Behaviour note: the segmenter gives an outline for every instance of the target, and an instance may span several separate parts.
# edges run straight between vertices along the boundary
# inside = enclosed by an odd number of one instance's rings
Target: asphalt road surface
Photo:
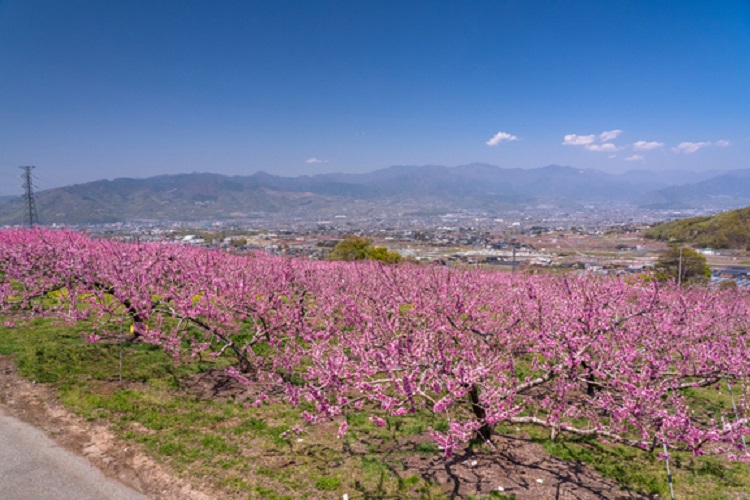
[[[5,414],[0,407],[0,500],[95,500],[114,499],[118,500],[143,499],[147,497],[105,476],[84,459],[60,447],[42,431]]]

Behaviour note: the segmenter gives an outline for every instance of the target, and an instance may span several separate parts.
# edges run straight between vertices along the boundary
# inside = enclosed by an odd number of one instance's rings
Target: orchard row
[[[748,432],[750,349],[750,298],[744,291],[668,286],[646,278],[617,279],[587,276],[528,276],[408,264],[388,266],[373,262],[320,262],[276,257],[260,253],[248,256],[167,243],[125,243],[70,231],[0,230],[0,299],[3,310],[17,309],[94,325],[85,335],[93,342],[126,324],[134,340],[158,344],[176,358],[229,355],[235,363],[228,373],[247,383],[280,388],[286,403],[306,406],[303,416],[310,424],[353,411],[368,412],[374,425],[384,425],[383,417],[431,410],[449,420],[448,431],[430,431],[447,455],[474,437],[491,443],[493,431],[499,424],[531,424],[548,428],[553,438],[583,434],[647,449],[663,446],[691,449],[695,454],[720,451],[741,459],[747,456],[741,437]],[[729,383],[733,385],[736,407],[709,417],[691,407],[690,392]]]

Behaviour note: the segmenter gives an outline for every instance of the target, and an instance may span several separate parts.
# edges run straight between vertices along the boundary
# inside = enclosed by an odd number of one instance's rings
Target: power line
[[[32,166],[23,166],[18,167],[24,171],[21,177],[24,180],[23,185],[24,193],[23,197],[26,207],[26,222],[28,227],[32,227],[39,224],[39,221],[37,213],[34,192],[32,169],[36,168]]]

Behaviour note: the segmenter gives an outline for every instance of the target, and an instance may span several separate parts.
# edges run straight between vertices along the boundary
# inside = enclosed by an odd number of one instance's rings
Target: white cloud
[[[621,149],[615,145],[611,143],[604,143],[602,144],[589,144],[585,146],[585,150],[586,149],[590,151],[607,152],[615,152]]]
[[[654,141],[638,141],[632,144],[635,150],[643,151],[650,150],[658,149],[663,147],[665,143]]]
[[[599,136],[600,140],[603,142],[607,142],[612,140],[616,138],[624,132],[621,130],[610,130],[612,131],[608,131],[602,132]]]
[[[496,134],[490,139],[486,143],[487,145],[492,146],[498,146],[501,142],[506,141],[510,142],[511,141],[515,141],[519,140],[517,136],[501,131]]]
[[[635,154],[631,156],[625,158],[626,161],[642,161],[644,160],[644,156],[643,155]]]
[[[615,130],[605,131],[598,134],[585,135],[569,134],[564,136],[563,145],[572,146],[584,146],[586,150],[593,151],[614,152],[623,149],[608,141],[614,140],[624,132],[621,130],[617,129]]]
[[[328,160],[324,160],[313,157],[306,159],[305,161],[306,163],[311,164],[315,164],[328,163]]]
[[[710,142],[682,142],[676,147],[671,149],[677,153],[691,154],[696,152],[703,147],[710,146]]]
[[[592,144],[596,140],[596,136],[592,135],[581,136],[574,134],[564,135],[564,140],[563,145],[571,145],[575,146],[580,145],[585,145]]]
[[[718,140],[713,144],[719,147],[727,147],[731,145],[732,144],[731,141],[725,140]]]

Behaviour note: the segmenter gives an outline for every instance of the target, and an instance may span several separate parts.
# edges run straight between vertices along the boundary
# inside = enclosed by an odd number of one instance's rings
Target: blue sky
[[[553,163],[616,172],[639,168],[700,170],[750,168],[750,2],[737,0],[675,1],[602,0],[374,1],[230,1],[0,0],[0,195],[19,193],[18,165],[35,165],[40,188],[107,178],[199,171],[247,175],[259,170],[285,175],[327,172],[360,172],[400,164],[458,165],[483,161],[504,167],[535,168]]]

